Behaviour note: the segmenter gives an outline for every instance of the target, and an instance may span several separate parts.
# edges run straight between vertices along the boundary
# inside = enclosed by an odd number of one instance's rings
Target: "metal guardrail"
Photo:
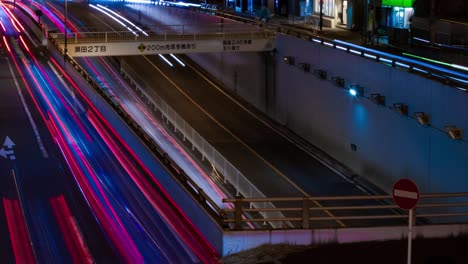
[[[143,88],[144,83],[133,69],[127,66],[125,62],[121,60],[121,74],[130,81],[132,87],[147,105],[154,115],[160,115],[166,119],[167,124],[172,124],[175,133],[180,132],[184,141],[187,140],[192,144],[192,150],[197,150],[202,156],[202,160],[208,160],[215,169],[217,174],[219,173],[225,183],[229,182],[236,190],[236,196],[242,195],[245,197],[267,197],[254,185],[233,165],[194,129],[173,109],[157,94],[148,95]],[[284,217],[280,212],[271,211],[260,213],[265,217]],[[254,207],[272,208],[274,207],[272,203],[265,202],[260,204],[254,203],[250,204]],[[275,227],[280,227],[279,223],[270,223]],[[190,184],[196,186],[195,182]]]
[[[399,213],[380,215],[351,215],[337,216],[333,214],[326,216],[311,216],[313,211],[341,211],[383,210],[396,209],[396,205],[391,205],[387,203],[391,196],[380,196],[331,197],[283,198],[242,198],[224,199],[223,202],[234,204],[234,209],[222,209],[213,202],[190,178],[155,142],[105,90],[71,57],[65,57],[75,68],[108,103],[155,155],[179,181],[208,211],[213,216],[223,225],[234,229],[243,230],[244,223],[273,222],[300,222],[299,228],[312,228],[311,222],[317,221],[358,220],[377,220],[400,219],[408,217],[403,213]],[[388,204],[374,205],[326,205],[327,201],[349,201],[378,200]],[[468,216],[468,212],[447,212],[445,213],[427,213],[415,214],[419,218],[461,217]],[[442,203],[422,204],[417,207],[422,209],[433,208],[462,207],[468,206],[468,202],[453,202],[451,203]],[[293,212],[300,213],[298,217],[278,217],[242,218],[250,213],[258,213],[254,215],[268,216],[271,212]],[[421,198],[433,198],[468,197],[468,192],[458,194],[437,194],[421,195]],[[300,202],[298,207],[262,207],[262,204],[276,203],[279,202]],[[321,201],[324,206],[320,207],[310,207],[314,201]],[[319,39],[322,45],[337,47],[323,39]],[[60,50],[55,38],[49,38],[50,42]],[[288,227],[282,223],[281,228]],[[350,47],[347,52],[353,52]],[[246,202],[250,205],[245,207]]]
[[[344,222],[346,227],[368,226],[377,224],[384,225],[396,225],[403,224],[408,215],[407,211],[399,209],[393,202],[391,195],[375,195],[371,196],[335,196],[301,197],[263,198],[246,198],[224,199],[223,202],[233,204],[234,209],[223,209],[224,221],[231,229],[240,230],[245,229],[245,223],[272,222],[289,222],[296,223],[295,228],[307,229],[312,228],[324,228],[313,224],[319,222],[332,222],[340,221]],[[419,219],[421,223],[429,224],[434,223],[453,223],[468,222],[468,193],[442,193],[420,194],[420,202],[415,209],[415,217]],[[292,216],[281,218],[254,218],[246,219],[241,217],[247,213],[270,212],[275,210]],[[250,208],[249,203],[270,202],[276,204],[283,202],[293,203],[293,206],[270,208]],[[320,202],[321,207],[312,207],[314,201]],[[317,212],[329,211],[329,214],[317,215]]]
[[[443,19],[441,19],[431,22],[429,18],[415,17],[413,19],[412,29],[413,40],[419,41],[425,43],[430,43],[431,35],[431,30],[434,34],[433,45],[450,48],[468,48],[468,23],[461,22]]]
[[[222,219],[224,219],[223,210],[200,188],[197,185],[177,164],[125,110],[113,97],[107,90],[102,88],[97,80],[96,80],[80,65],[72,57],[66,56],[66,61],[72,65],[86,80],[96,91],[114,110],[128,126],[142,141],[152,152],[176,178],[183,187],[217,220],[220,225],[224,224]],[[152,111],[157,109],[166,116],[167,120],[171,122],[176,130],[181,131],[186,138],[192,139],[193,146],[197,148],[222,174],[236,189],[238,193],[247,196],[266,197],[253,185],[233,166],[212,147],[194,130],[187,124],[184,125],[185,121],[163,101],[156,99],[159,103],[150,100],[150,97],[142,93],[141,95],[145,98],[149,107],[153,104]],[[49,42],[58,50],[63,54],[63,51],[53,37],[49,36]],[[282,217],[281,213],[277,212],[267,212],[262,214],[267,217]],[[273,208],[272,204],[266,202],[261,204],[252,203],[256,206],[267,208]],[[136,81],[132,80],[135,89],[136,87]],[[275,222],[271,226],[278,226]]]
[[[79,64],[75,60],[69,56],[64,57],[67,62],[71,64],[78,73],[83,76],[88,83],[109,105],[115,112],[150,150],[155,156],[164,166],[187,191],[189,193],[194,197],[219,224],[222,224],[223,212],[219,206],[200,188],[195,183],[159,145],[144,130],[125,110],[113,97],[107,90],[102,88],[97,80],[96,80]],[[62,54],[64,53],[63,49],[55,42],[53,38],[49,37],[49,43]]]
[[[179,182],[213,217],[217,219],[218,223],[222,226],[223,212],[219,206],[187,175],[151,137],[125,110],[113,97],[107,90],[102,88],[98,82],[80,65],[71,57],[67,55],[65,60],[74,67],[126,123],[154,154],[176,178]],[[215,149],[209,144],[174,111],[159,97],[156,98],[157,103],[153,100],[138,87],[134,79],[130,79],[134,89],[138,89],[147,104],[153,111],[157,110],[165,116],[168,122],[172,123],[175,129],[183,133],[184,137],[190,140],[194,146],[202,153],[203,157],[208,159],[224,177],[225,182],[228,181],[237,189],[237,195],[264,197],[266,196],[261,192]],[[64,50],[60,48],[59,42],[56,33],[48,34],[49,42],[59,51],[63,54]],[[283,217],[279,212],[266,212],[263,216],[270,217]],[[267,203],[262,203],[259,207],[271,208],[274,205]],[[276,227],[276,222],[271,225]],[[136,78],[134,73],[131,77]]]

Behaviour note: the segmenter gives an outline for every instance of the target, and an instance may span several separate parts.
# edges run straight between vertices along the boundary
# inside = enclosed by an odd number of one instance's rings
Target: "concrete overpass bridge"
[[[184,25],[166,26],[160,29],[156,28],[150,31],[145,31],[141,30],[141,32],[127,31],[118,32],[114,31],[102,31],[66,33],[53,33],[49,32],[49,38],[50,36],[63,51],[66,46],[69,56],[76,57],[111,56],[144,55],[178,53],[235,52],[248,52],[271,51],[275,48],[274,43],[276,36],[274,32],[268,31],[253,25],[221,24],[211,24],[209,25]]]
[[[67,62],[71,63],[78,71],[127,124],[134,132],[167,166],[170,171],[190,195],[204,207],[211,224],[218,226],[209,232],[212,243],[225,255],[266,243],[283,243],[306,244],[336,242],[341,243],[393,239],[398,239],[406,235],[406,212],[396,211],[389,195],[357,197],[314,197],[246,198],[226,199],[222,202],[233,204],[233,209],[220,209],[200,188],[194,187],[190,180],[174,161],[170,160],[167,155],[163,155],[160,149],[122,107],[71,58],[67,57]],[[252,31],[227,32],[223,28],[213,31],[200,32],[186,31],[183,25],[181,31],[148,32],[148,36],[126,32],[112,32],[100,31],[71,34],[50,34],[51,39],[63,50],[67,41],[68,55],[76,57],[83,56],[104,56],[143,55],[166,53],[264,51],[273,50],[274,35],[256,28]],[[450,201],[421,204],[421,210],[415,216],[423,221],[416,222],[415,234],[425,237],[467,233],[466,218],[467,213],[460,210],[446,210],[450,206],[461,208],[468,206],[465,200],[454,202]],[[412,71],[420,72],[429,75],[429,71],[438,73],[443,79],[460,77],[444,75],[436,69],[432,69],[372,52],[367,49],[314,38],[310,40],[345,52]],[[258,50],[241,47],[240,40],[248,40],[241,45],[249,46],[249,38],[254,44],[258,40],[271,41],[272,47],[263,47]],[[464,199],[468,194],[446,194],[441,198],[451,198]],[[259,206],[263,203],[280,203],[275,208]],[[200,46],[188,49],[187,43],[199,43],[194,41],[200,41]],[[441,197],[435,193],[421,196],[430,199]],[[271,212],[285,212],[282,217],[271,217]],[[236,46],[239,40],[239,49],[224,50],[224,46]],[[442,208],[443,212],[427,211],[427,207]],[[336,221],[345,221],[346,227],[336,227]],[[274,228],[273,222],[286,223],[280,228]],[[254,230],[246,228],[248,222],[258,228]],[[166,47],[157,49],[147,46],[152,44]],[[314,206],[314,201],[326,202],[321,206]],[[123,50],[113,50],[109,49],[115,44]],[[286,206],[281,203],[287,201],[297,203]],[[436,220],[444,217],[453,217],[447,221]],[[244,214],[254,216],[243,219]],[[359,201],[349,204],[350,199]],[[388,224],[388,219],[393,219],[392,224]],[[264,225],[256,225],[256,223],[268,223]],[[427,222],[430,217],[434,222]],[[384,221],[376,224],[375,220]],[[319,226],[318,222],[326,222]],[[343,205],[343,200],[349,203]],[[365,213],[355,213],[361,210]],[[185,43],[185,50],[181,47]],[[332,211],[333,215],[326,213]]]

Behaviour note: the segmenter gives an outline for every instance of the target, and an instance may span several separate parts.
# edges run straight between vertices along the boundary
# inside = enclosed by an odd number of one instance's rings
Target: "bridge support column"
[[[242,230],[242,198],[237,197],[236,201],[234,203],[235,209],[235,213],[234,217],[235,221],[235,229],[238,230]]]

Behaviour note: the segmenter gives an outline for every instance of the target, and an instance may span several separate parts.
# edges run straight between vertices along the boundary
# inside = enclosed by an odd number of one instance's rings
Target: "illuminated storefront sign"
[[[382,6],[386,6],[403,7],[412,7],[414,2],[414,0],[382,0]]]

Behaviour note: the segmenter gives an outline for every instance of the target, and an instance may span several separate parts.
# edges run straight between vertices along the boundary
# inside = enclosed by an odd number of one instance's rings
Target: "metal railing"
[[[429,18],[415,17],[413,19],[412,32],[413,36],[423,42],[430,43],[431,37],[431,30],[434,35],[433,44],[438,45],[442,45],[447,47],[451,47],[468,48],[468,23],[466,23],[442,19],[434,21],[431,26],[431,22]]]
[[[228,182],[236,188],[236,195],[263,197],[266,196],[260,191],[240,172],[192,128],[167,104],[158,96],[152,97],[148,96],[139,84],[143,83],[134,70],[122,64],[121,72],[127,77],[134,86],[132,87],[141,93],[139,94],[153,111],[158,110],[175,129],[183,134],[184,139],[189,139],[192,144],[192,148],[197,150],[203,155],[202,159],[206,159],[224,176],[224,182]],[[79,72],[98,93],[114,110],[146,145],[153,153],[177,179],[181,184],[213,217],[217,219],[218,223],[222,224],[223,212],[218,204],[211,199],[170,157],[131,116],[113,97],[107,90],[100,86],[99,82],[94,79],[82,66],[69,56],[65,56],[66,60]],[[49,43],[63,54],[64,50],[60,46],[56,37],[49,34]],[[257,204],[252,202],[252,205],[264,208],[273,208],[271,203],[265,202]],[[266,212],[262,214],[266,217],[282,217],[281,213],[277,212]],[[278,226],[276,222],[271,226]]]
[[[203,139],[193,130],[189,130],[186,123],[176,113],[169,110],[169,106],[161,104],[156,108],[156,102],[151,102],[146,94],[143,94],[159,113],[164,114],[166,118],[173,126],[175,130],[181,132],[186,139],[190,139],[192,143],[206,159],[210,160],[229,182],[237,187],[238,193],[246,197],[263,197],[261,198],[248,198],[224,199],[223,202],[235,204],[235,209],[222,209],[207,196],[186,174],[155,142],[105,90],[74,60],[67,56],[67,61],[73,65],[121,117],[130,127],[177,178],[187,190],[199,200],[203,206],[207,206],[212,214],[218,218],[222,218],[221,222],[234,229],[244,229],[244,223],[272,223],[273,228],[289,228],[283,223],[295,223],[291,228],[306,228],[315,227],[311,222],[329,221],[337,222],[337,220],[350,221],[377,220],[386,221],[390,219],[398,219],[407,218],[405,214],[389,203],[391,196],[336,197],[281,198],[266,198],[261,193],[257,193],[258,189],[249,182],[243,182],[242,176],[227,166],[231,163],[224,162],[222,156],[208,144],[203,143]],[[468,216],[466,212],[427,213],[425,209],[468,206],[467,202],[442,203],[424,204],[417,206],[425,212],[415,214],[419,218],[463,217]],[[335,214],[324,216],[315,216],[313,212],[322,212],[326,210],[334,212],[341,211],[384,210],[390,213],[385,215],[373,214],[343,215]],[[331,205],[326,201],[344,201],[354,200],[361,201],[366,200],[381,203],[370,205]],[[437,198],[464,197],[468,194],[425,195],[421,195],[422,198]],[[276,208],[277,204],[282,202],[300,202],[297,207],[289,206]],[[320,201],[323,207],[311,207],[314,201]],[[243,218],[247,215],[261,215],[261,218]],[[50,39],[56,48],[60,49],[55,39]],[[326,45],[322,40],[321,45]]]
[[[381,225],[402,225],[408,217],[408,211],[400,209],[393,203],[391,195],[375,195],[373,196],[330,196],[308,197],[258,198],[246,198],[224,199],[222,201],[233,205],[234,209],[223,209],[225,217],[224,221],[230,229],[241,230],[246,228],[246,223],[272,222],[292,222],[295,228],[307,229],[312,228],[326,228],[335,227],[336,220],[344,223],[346,227],[357,227]],[[420,201],[415,210],[416,223],[432,224],[468,222],[468,193],[433,193],[420,195]],[[283,212],[286,217],[277,218],[242,218],[243,215],[262,212],[275,212]],[[270,208],[250,208],[249,203],[265,203],[265,201],[276,205],[287,202],[289,206]],[[313,206],[314,202],[320,202],[321,207]],[[320,213],[328,210],[327,214]]]
[[[277,35],[274,32],[268,31],[254,25],[249,26],[232,24],[215,24],[211,25],[177,25],[157,26],[151,27],[151,31],[145,31],[146,35],[140,32],[135,33],[128,31],[106,31],[97,29],[93,32],[75,32],[67,33],[67,37],[70,43],[78,44],[79,43],[93,43],[98,42],[102,43],[117,42],[125,42],[164,41],[191,40],[216,40],[249,39],[258,39],[273,38]],[[60,43],[64,42],[64,33],[54,33],[51,30],[50,36]]]
[[[125,76],[133,85],[132,87],[152,111],[155,114],[160,114],[162,118],[166,120],[167,123],[172,125],[175,134],[178,132],[182,134],[182,139],[190,141],[192,150],[197,150],[201,155],[203,160],[207,159],[210,163],[223,178],[224,183],[228,182],[236,189],[236,196],[253,197],[267,197],[254,185],[233,165],[194,129],[173,109],[158,95],[154,92],[151,96],[145,92],[144,83],[136,72],[123,61],[121,61],[121,74]],[[281,212],[273,211],[269,211],[261,212],[262,215],[268,218],[284,217]],[[274,208],[273,204],[269,202],[254,202],[250,204],[251,207],[270,208]],[[273,223],[270,224],[278,228],[286,223]]]

